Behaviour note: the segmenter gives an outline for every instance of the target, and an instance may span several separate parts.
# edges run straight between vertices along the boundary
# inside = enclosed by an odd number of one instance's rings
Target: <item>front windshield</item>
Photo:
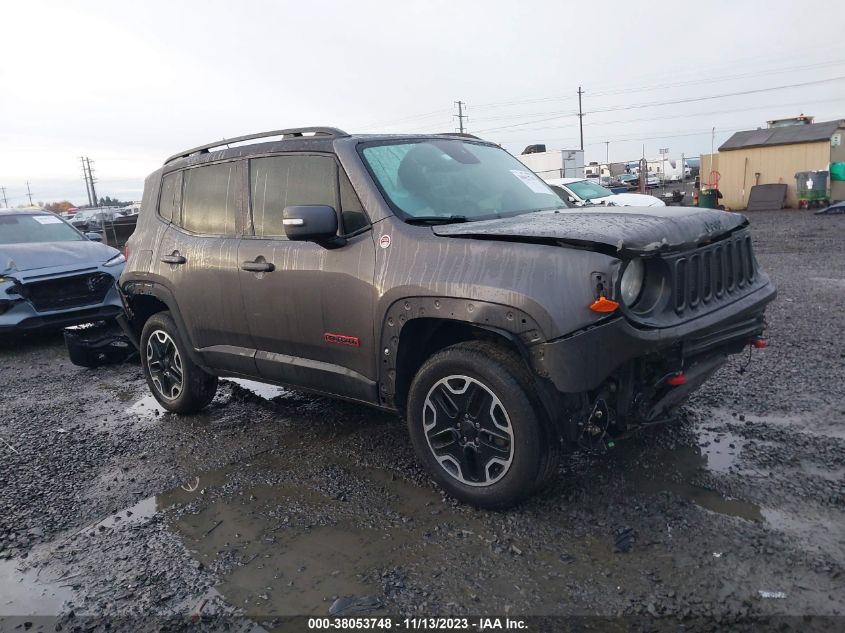
[[[365,162],[391,204],[410,220],[417,218],[476,220],[515,215],[535,211],[565,208],[560,199],[541,179],[504,150],[496,147],[450,139],[425,139],[427,140],[369,144],[363,148],[362,154]]]
[[[81,234],[55,215],[0,215],[0,244],[76,241],[85,239]]]
[[[590,200],[613,195],[611,191],[594,182],[584,180],[567,184],[566,186],[581,199],[586,200]]]

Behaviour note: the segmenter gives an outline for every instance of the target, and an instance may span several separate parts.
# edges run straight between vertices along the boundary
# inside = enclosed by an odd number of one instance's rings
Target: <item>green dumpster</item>
[[[698,206],[704,208],[709,208],[714,209],[718,206],[716,190],[714,189],[701,189],[699,193]]]
[[[798,205],[799,209],[824,206],[828,203],[827,194],[827,181],[829,173],[825,170],[819,170],[815,171],[806,171],[795,173],[797,191]]]

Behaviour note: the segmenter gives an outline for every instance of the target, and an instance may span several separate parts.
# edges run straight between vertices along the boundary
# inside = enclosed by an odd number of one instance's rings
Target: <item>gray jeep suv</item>
[[[351,135],[334,128],[303,128],[240,137],[178,153],[147,178],[137,229],[128,243],[128,261],[119,283],[127,314],[123,326],[139,345],[146,382],[161,405],[176,414],[198,411],[213,399],[220,375],[244,377],[357,401],[405,416],[417,456],[440,485],[457,498],[484,507],[503,507],[519,501],[554,476],[562,452],[580,447],[600,448],[641,425],[670,419],[677,406],[733,354],[750,345],[762,346],[763,311],[776,292],[754,259],[746,217],[708,209],[609,207],[571,209],[541,180],[500,147],[466,135],[393,136]]]

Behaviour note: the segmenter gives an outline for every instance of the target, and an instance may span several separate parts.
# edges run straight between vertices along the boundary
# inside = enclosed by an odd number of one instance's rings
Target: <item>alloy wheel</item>
[[[506,410],[499,399],[491,389],[475,378],[462,375],[453,375],[441,379],[431,387],[424,402],[423,421],[424,430],[430,451],[443,469],[453,478],[466,485],[479,487],[492,485],[505,476],[512,462],[514,446],[512,426]]]
[[[183,369],[181,356],[171,336],[163,330],[154,330],[147,340],[146,353],[147,366],[153,385],[162,397],[169,400],[173,400],[179,397],[183,388]]]

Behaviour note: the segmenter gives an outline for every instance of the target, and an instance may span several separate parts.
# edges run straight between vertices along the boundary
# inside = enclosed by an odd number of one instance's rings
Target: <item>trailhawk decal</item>
[[[324,333],[324,340],[326,343],[350,346],[355,347],[360,347],[360,337],[333,333]]]

